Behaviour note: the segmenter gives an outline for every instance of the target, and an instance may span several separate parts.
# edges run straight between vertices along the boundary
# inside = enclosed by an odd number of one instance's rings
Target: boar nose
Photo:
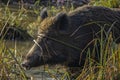
[[[21,66],[28,70],[30,69],[29,63],[28,65],[26,62],[24,62],[20,65],[23,65]]]

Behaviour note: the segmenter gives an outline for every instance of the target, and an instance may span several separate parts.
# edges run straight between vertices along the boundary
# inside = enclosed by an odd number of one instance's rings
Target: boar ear
[[[65,33],[66,33],[69,25],[69,21],[68,17],[66,13],[58,13],[55,18],[56,29],[60,32]]]
[[[47,8],[45,8],[41,11],[40,16],[42,20],[48,17],[47,10]]]

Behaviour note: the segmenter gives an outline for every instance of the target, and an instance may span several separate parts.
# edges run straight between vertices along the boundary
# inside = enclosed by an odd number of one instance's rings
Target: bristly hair
[[[54,25],[55,18],[53,17],[48,17],[44,19],[41,23],[39,27],[39,32],[38,30],[39,33],[37,34],[42,33],[43,33],[49,29],[47,28],[50,28],[53,23]]]

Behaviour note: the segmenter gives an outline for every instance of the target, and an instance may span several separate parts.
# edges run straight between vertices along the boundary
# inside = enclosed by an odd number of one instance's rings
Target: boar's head
[[[25,60],[22,64],[22,66],[28,69],[32,67],[35,67],[46,64],[57,64],[66,62],[68,55],[66,52],[66,46],[62,44],[60,43],[62,43],[68,39],[67,36],[69,33],[68,34],[69,20],[67,14],[63,13],[60,13],[53,17],[48,17],[47,15],[47,11],[44,9],[41,13],[41,17],[42,21],[41,21],[39,30],[38,31],[38,36],[36,40],[34,40],[35,43],[27,54]]]

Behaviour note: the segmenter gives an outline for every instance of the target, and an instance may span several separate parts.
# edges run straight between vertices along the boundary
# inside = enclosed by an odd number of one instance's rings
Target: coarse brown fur
[[[117,43],[119,43],[120,41],[120,11],[98,6],[82,6],[84,7],[80,7],[73,11],[67,14],[62,12],[53,17],[47,17],[47,16],[42,20],[40,28],[38,32],[39,34],[38,33],[39,36],[36,41],[37,42],[28,53],[24,62],[23,61],[23,66],[27,68],[34,67],[46,64],[61,64],[70,67],[81,67],[84,65],[87,54],[87,50],[88,50],[92,51],[95,44],[96,39],[100,39],[101,37],[101,31],[102,29],[106,32],[103,33],[104,36],[102,37],[105,38],[106,37],[105,33],[112,33],[113,37],[113,40]],[[96,57],[93,59],[98,59],[98,57],[95,52],[90,55]]]

